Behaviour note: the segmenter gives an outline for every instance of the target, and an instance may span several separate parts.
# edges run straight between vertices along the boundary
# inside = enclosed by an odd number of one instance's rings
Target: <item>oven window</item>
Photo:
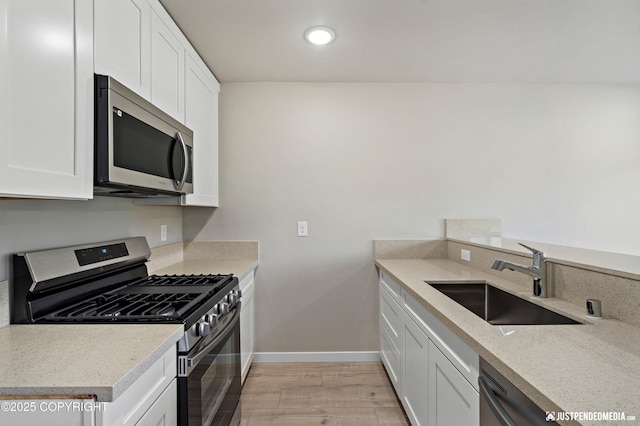
[[[184,159],[177,139],[154,128],[121,110],[114,108],[113,119],[114,166],[123,168],[174,180],[178,179],[182,175],[184,168]],[[189,157],[191,157],[191,147],[187,147]],[[190,175],[186,181],[191,182]]]

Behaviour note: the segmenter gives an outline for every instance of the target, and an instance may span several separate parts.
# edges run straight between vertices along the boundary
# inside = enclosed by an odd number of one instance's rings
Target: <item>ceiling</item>
[[[512,83],[640,83],[640,0],[160,0],[216,76],[222,82],[489,82]],[[303,33],[309,26],[327,25],[336,32],[336,40],[328,46],[313,46],[303,41]]]

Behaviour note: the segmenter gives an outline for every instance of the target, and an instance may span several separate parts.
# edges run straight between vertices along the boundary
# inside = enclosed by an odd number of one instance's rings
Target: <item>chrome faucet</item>
[[[538,250],[521,243],[518,244],[533,252],[533,266],[527,266],[504,260],[497,259],[492,263],[491,268],[500,271],[507,269],[527,274],[533,278],[533,295],[538,297],[547,298],[547,259],[544,252]]]

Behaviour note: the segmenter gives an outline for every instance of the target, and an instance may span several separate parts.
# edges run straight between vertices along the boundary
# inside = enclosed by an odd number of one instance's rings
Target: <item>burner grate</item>
[[[207,298],[208,293],[184,293],[178,294],[153,293],[149,294],[107,294],[96,296],[45,316],[47,320],[56,321],[123,320],[173,320],[183,318],[184,314]]]
[[[155,286],[216,286],[229,280],[231,275],[153,275],[148,277],[142,278],[136,281],[131,284],[132,287]]]
[[[175,322],[182,321],[190,322],[199,308],[227,285],[233,282],[233,275],[153,275],[124,282],[122,286],[112,291],[92,296],[44,315],[42,320],[53,322],[136,322],[140,321],[159,322],[171,321]]]

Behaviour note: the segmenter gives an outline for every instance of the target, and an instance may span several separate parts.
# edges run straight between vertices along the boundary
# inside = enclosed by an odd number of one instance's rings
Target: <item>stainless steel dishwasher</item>
[[[552,418],[547,421],[547,414],[516,387],[484,360],[480,357],[480,376],[478,380],[480,389],[480,426],[519,426],[558,425]]]

